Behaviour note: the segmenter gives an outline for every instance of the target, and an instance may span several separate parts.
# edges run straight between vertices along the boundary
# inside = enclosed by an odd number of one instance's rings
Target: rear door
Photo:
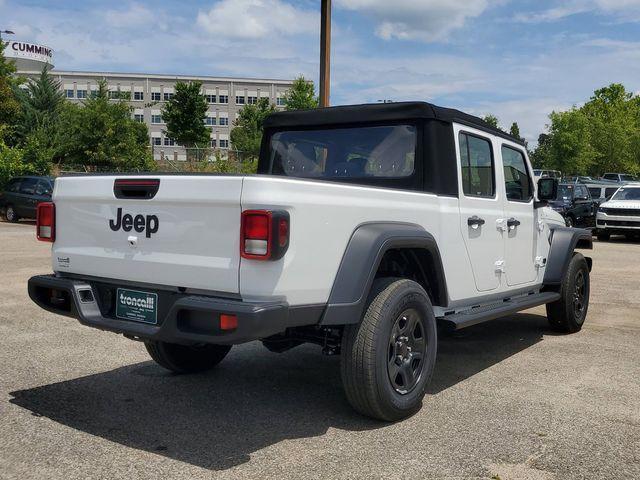
[[[114,187],[117,177],[107,176],[59,177],[56,181],[54,200],[56,208],[56,240],[53,246],[53,271],[79,274],[108,279],[204,290],[211,292],[239,293],[239,266],[240,204],[243,176],[172,175],[148,177],[123,177],[128,182],[145,182],[153,185],[153,180],[159,181],[155,193],[146,195],[144,183],[123,195]]]
[[[537,272],[535,264],[538,234],[537,223],[537,212],[533,205],[533,183],[524,152],[521,147],[503,142],[500,147],[506,196],[504,204],[507,231],[505,237],[505,266],[507,283],[509,287],[525,284],[535,281],[537,277]]]
[[[38,183],[38,178],[24,178],[21,183],[19,192],[14,207],[18,215],[23,217],[34,218],[36,217],[36,212],[37,202],[35,198],[35,190]]]
[[[500,286],[500,272],[502,265],[504,246],[500,226],[504,216],[503,207],[503,200],[497,189],[496,165],[491,137],[482,132],[471,128],[454,125],[458,155],[458,174],[461,187],[459,195],[460,221],[460,229],[471,265],[477,290],[483,292],[495,290]]]

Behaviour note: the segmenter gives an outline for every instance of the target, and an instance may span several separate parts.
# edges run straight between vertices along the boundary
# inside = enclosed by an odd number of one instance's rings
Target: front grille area
[[[609,215],[620,216],[636,216],[640,217],[640,209],[632,209],[612,208],[601,208],[601,212]]]
[[[597,224],[599,225],[608,226],[614,226],[635,227],[640,227],[640,221],[632,221],[610,220],[598,220]]]

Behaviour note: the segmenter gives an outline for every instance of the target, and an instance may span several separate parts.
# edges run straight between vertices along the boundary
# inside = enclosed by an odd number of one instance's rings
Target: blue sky
[[[544,130],[548,114],[585,101],[596,88],[618,81],[634,92],[640,92],[640,0],[519,0],[333,0],[332,105],[382,100],[426,100],[479,115],[494,113],[506,129],[515,120],[531,142]],[[17,39],[44,44],[53,48],[57,69],[282,78],[291,78],[301,73],[317,82],[318,70],[319,0],[152,0],[122,1],[90,0],[76,1],[0,0],[0,29],[15,30]]]

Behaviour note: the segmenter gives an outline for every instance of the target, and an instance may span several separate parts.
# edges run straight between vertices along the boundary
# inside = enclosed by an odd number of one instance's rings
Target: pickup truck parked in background
[[[591,228],[595,227],[595,221],[597,205],[591,197],[588,187],[580,183],[560,183],[558,189],[558,193],[556,199],[549,202],[549,206],[554,210],[562,215],[568,227],[580,227]]]
[[[603,180],[607,180],[619,182],[632,182],[637,180],[633,175],[620,173],[605,173],[602,177]]]
[[[567,228],[563,218],[545,205],[557,195],[557,179],[543,177],[536,186],[524,144],[468,114],[419,102],[338,107],[272,114],[266,121],[257,175],[96,175],[58,178],[51,203],[39,205],[37,238],[52,243],[52,274],[31,277],[28,294],[42,308],[78,319],[81,323],[143,341],[151,357],[163,367],[182,373],[206,370],[221,362],[232,345],[260,339],[269,350],[281,352],[306,342],[320,345],[325,354],[341,354],[341,373],[347,399],[358,412],[385,421],[399,420],[419,409],[434,369],[437,347],[437,321],[456,330],[545,303],[550,326],[559,332],[578,332],[586,318],[589,299],[591,260],[575,250],[592,246],[590,231]]]
[[[611,199],[601,204],[598,210],[597,217],[597,235],[599,240],[604,241],[609,240],[612,234],[621,234],[630,239],[640,237],[640,183],[629,183],[619,188],[613,195]]]

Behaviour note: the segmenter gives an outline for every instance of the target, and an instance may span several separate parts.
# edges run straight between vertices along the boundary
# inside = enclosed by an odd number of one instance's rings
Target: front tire
[[[575,223],[572,217],[571,216],[567,216],[565,219],[566,228],[567,227],[571,228],[574,227],[574,223]]]
[[[341,375],[348,402],[361,414],[384,421],[396,421],[411,415],[420,409],[426,388],[431,378],[435,363],[437,344],[436,321],[430,300],[424,289],[417,283],[411,280],[390,278],[377,280],[374,284],[367,308],[361,323],[345,326],[342,342]]]
[[[589,268],[586,260],[581,253],[575,253],[570,262],[561,285],[561,298],[555,302],[546,305],[547,315],[550,325],[554,330],[565,333],[574,333],[580,331],[584,323],[587,313],[589,301],[590,285]]]
[[[8,205],[5,210],[4,215],[7,222],[14,223],[18,222],[20,218],[19,217],[15,211],[14,207],[12,205]]]
[[[158,341],[146,341],[145,346],[152,359],[161,366],[175,373],[181,374],[203,372],[211,369],[223,360],[230,350],[232,346],[206,344],[189,346]]]

